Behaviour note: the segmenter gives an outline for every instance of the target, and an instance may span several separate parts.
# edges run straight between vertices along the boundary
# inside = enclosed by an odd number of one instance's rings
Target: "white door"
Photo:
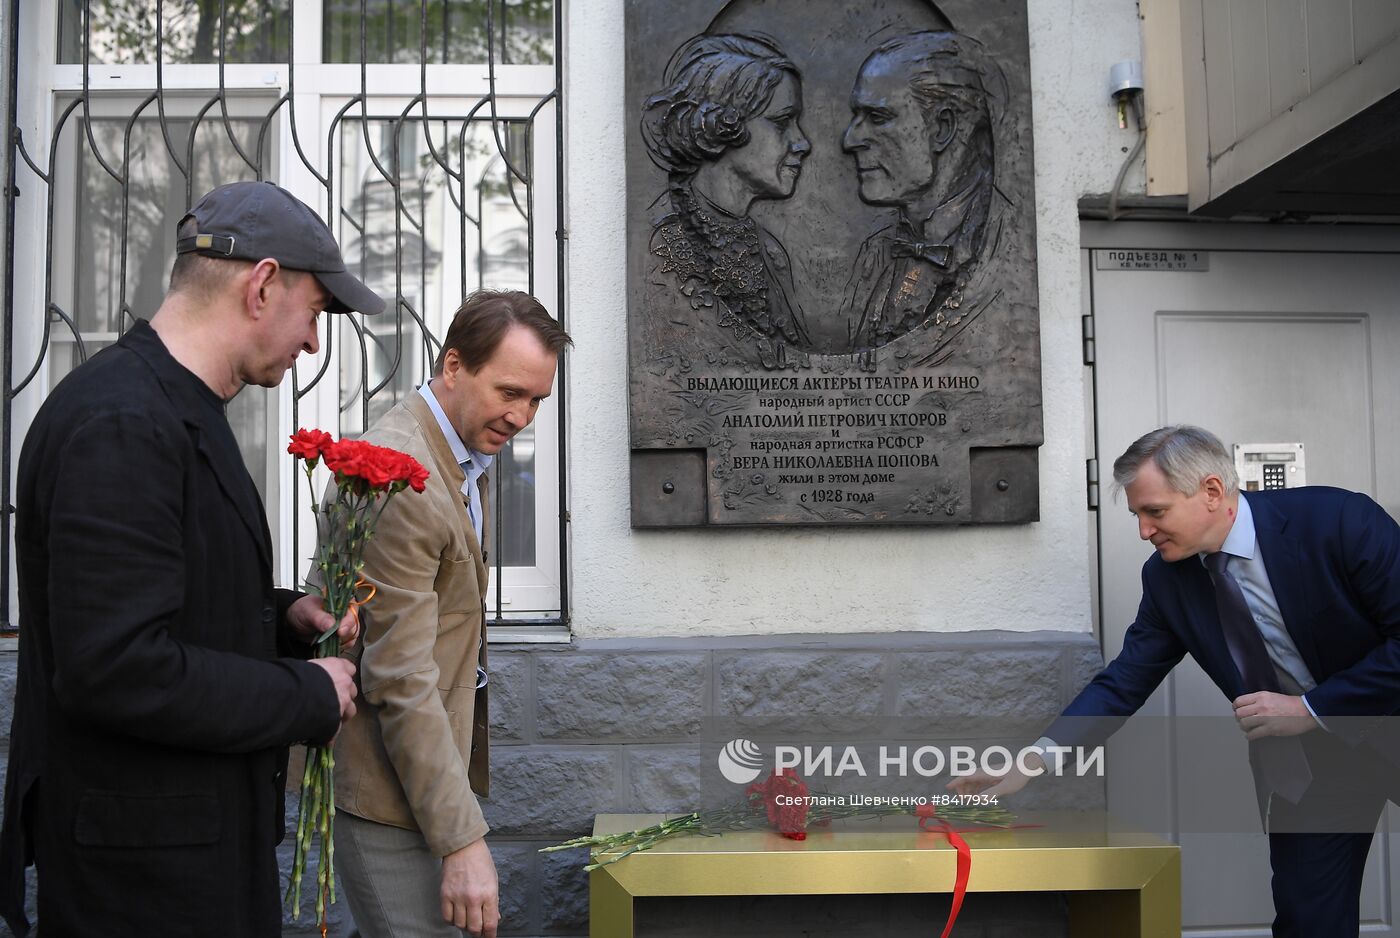
[[[1101,483],[1098,517],[1101,638],[1106,658],[1116,655],[1140,598],[1140,567],[1150,553],[1122,499],[1111,496],[1112,461],[1137,437],[1156,426],[1189,422],[1213,430],[1226,444],[1302,442],[1308,482],[1364,491],[1400,518],[1400,231],[1387,228],[1085,223],[1082,233],[1092,315],[1097,456]],[[1183,847],[1183,926],[1190,936],[1268,936],[1272,917],[1266,840],[1258,825],[1242,736],[1226,739],[1238,752],[1208,765],[1198,757],[1201,725],[1228,726],[1229,703],[1189,657],[1158,690],[1130,731],[1120,733],[1109,746],[1109,810],[1177,840]],[[1400,809],[1390,806],[1371,851],[1362,900],[1363,932],[1368,936],[1400,936],[1392,911],[1400,891]],[[1142,797],[1153,789],[1164,792],[1160,800]],[[1125,263],[1141,269],[1109,269]]]

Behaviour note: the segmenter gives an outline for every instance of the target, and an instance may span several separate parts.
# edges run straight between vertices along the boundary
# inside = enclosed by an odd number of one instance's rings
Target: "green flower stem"
[[[363,565],[363,552],[389,498],[406,488],[406,483],[393,485],[387,492],[376,493],[361,479],[336,475],[335,496],[323,503],[315,496],[312,461],[303,459],[312,508],[318,519],[318,547],[315,559],[321,582],[319,586],[325,609],[338,624],[356,602],[356,587]],[[294,920],[299,913],[302,880],[314,840],[320,840],[316,878],[317,926],[325,927],[325,903],[336,901],[334,874],[334,757],[330,747],[310,746],[307,752],[307,761],[302,783],[293,868],[286,896],[292,907]],[[315,657],[337,656],[340,652],[340,639],[333,633],[314,645]]]

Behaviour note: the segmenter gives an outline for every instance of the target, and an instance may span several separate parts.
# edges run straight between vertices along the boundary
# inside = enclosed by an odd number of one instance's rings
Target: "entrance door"
[[[1140,598],[1140,568],[1151,552],[1122,498],[1111,495],[1111,462],[1139,435],[1160,425],[1201,424],[1226,443],[1303,443],[1307,482],[1363,491],[1400,518],[1400,231],[1371,227],[1289,228],[1196,224],[1086,223],[1082,229],[1093,321],[1096,441],[1101,489],[1098,514],[1101,636],[1106,658],[1117,655]],[[1266,837],[1261,833],[1240,833],[1258,825],[1242,735],[1228,737],[1238,756],[1203,765],[1193,749],[1200,723],[1222,724],[1231,714],[1229,703],[1189,657],[1158,690],[1130,732],[1120,733],[1109,746],[1109,809],[1176,840],[1183,848],[1183,925],[1190,936],[1269,935],[1272,917]],[[1400,809],[1390,806],[1371,852],[1361,903],[1365,935],[1400,936],[1392,911],[1400,891]],[[1144,806],[1143,791],[1163,790],[1161,801]],[[1238,818],[1225,834],[1217,824],[1221,814]]]

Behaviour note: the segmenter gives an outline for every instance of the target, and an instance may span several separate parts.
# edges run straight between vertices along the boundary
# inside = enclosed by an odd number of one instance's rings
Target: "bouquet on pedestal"
[[[325,431],[300,429],[292,437],[287,451],[302,462],[311,495],[310,503],[317,516],[319,543],[316,560],[320,583],[312,585],[324,596],[324,607],[337,622],[373,597],[373,587],[360,578],[364,550],[389,499],[407,488],[423,493],[429,473],[416,459],[398,451],[356,440],[335,441]],[[334,805],[332,748],[327,746],[308,746],[302,783],[293,867],[285,899],[291,904],[293,920],[299,916],[301,882],[313,840],[320,840],[316,895],[317,924],[326,935],[326,904],[335,901],[333,831]],[[335,497],[321,506],[311,477],[322,459],[335,478]],[[337,630],[330,629],[316,642],[314,657],[334,657],[341,651]]]
[[[1008,829],[1015,827],[1013,814],[976,796],[942,796],[920,799],[923,803],[872,806],[831,795],[812,795],[800,776],[780,768],[764,781],[747,786],[745,801],[733,806],[678,816],[646,828],[607,835],[584,836],[540,850],[547,852],[583,847],[590,848],[590,862],[583,868],[590,873],[681,834],[712,836],[768,826],[786,838],[803,842],[810,827],[828,827],[837,818],[877,818],[901,815],[917,817],[920,831],[941,835],[958,852],[952,905],[941,938],[948,938],[959,914],[971,872],[971,850],[961,834],[977,828]]]

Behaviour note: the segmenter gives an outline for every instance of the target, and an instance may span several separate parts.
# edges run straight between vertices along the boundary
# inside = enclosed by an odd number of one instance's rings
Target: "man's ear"
[[[443,381],[445,387],[449,390],[455,389],[457,382],[461,379],[464,369],[462,359],[457,349],[448,347],[443,354],[442,367],[439,376]]]
[[[958,123],[958,115],[955,109],[949,106],[943,106],[933,113],[931,120],[931,146],[934,153],[941,153],[950,145],[957,135]]]
[[[253,266],[249,271],[244,290],[245,309],[254,318],[261,318],[263,312],[270,300],[270,291],[273,281],[277,279],[280,271],[280,265],[275,259],[265,258]]]
[[[1220,476],[1211,473],[1201,483],[1201,490],[1205,495],[1207,509],[1214,511],[1225,502],[1226,486]]]

